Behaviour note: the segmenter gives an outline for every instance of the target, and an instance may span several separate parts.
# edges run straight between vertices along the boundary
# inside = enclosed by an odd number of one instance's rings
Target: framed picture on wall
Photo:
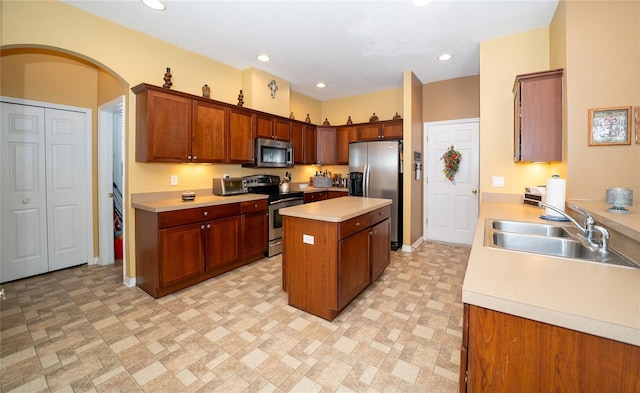
[[[589,109],[589,146],[623,145],[631,143],[632,106],[626,106],[624,107],[618,107]]]

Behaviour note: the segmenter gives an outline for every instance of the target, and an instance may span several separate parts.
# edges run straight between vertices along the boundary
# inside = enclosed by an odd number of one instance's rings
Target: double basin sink
[[[602,263],[637,269],[640,267],[630,260],[610,249],[606,252],[593,251],[580,242],[575,235],[579,233],[579,229],[572,226],[556,225],[540,223],[487,219],[485,225],[485,234],[484,245],[490,247],[536,254],[568,258],[591,262]]]

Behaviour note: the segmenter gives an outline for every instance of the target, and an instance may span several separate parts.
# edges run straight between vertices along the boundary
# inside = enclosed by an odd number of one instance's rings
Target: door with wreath
[[[427,240],[468,245],[472,243],[478,216],[479,202],[479,121],[475,119],[453,121],[426,123],[425,128],[427,136],[425,150],[427,154],[425,190],[427,219],[425,225],[425,236]]]

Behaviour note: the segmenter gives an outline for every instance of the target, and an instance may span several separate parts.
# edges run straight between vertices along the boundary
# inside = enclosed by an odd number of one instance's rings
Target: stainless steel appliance
[[[304,203],[304,195],[302,191],[284,192],[280,192],[280,180],[279,176],[269,175],[252,175],[243,177],[244,184],[246,185],[248,192],[268,195],[269,209],[269,244],[267,255],[269,257],[282,253],[282,217],[279,212],[280,209],[291,206],[299,205]]]
[[[213,178],[213,191],[215,195],[219,195],[223,196],[230,195],[243,194],[248,192],[246,187],[242,178],[236,177],[229,177],[225,178]]]
[[[275,168],[289,167],[293,167],[293,145],[291,142],[281,141],[263,138],[255,138],[254,155],[254,162],[250,164],[242,164],[246,167],[277,167]]]
[[[391,249],[396,250],[402,246],[402,197],[403,193],[401,157],[402,153],[402,141],[373,141],[371,142],[357,142],[349,144],[349,194],[355,196],[391,199]]]

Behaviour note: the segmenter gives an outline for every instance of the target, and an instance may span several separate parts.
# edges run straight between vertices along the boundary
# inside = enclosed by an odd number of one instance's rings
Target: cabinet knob
[[[208,216],[208,211],[206,211],[204,212],[203,213],[204,216]]]
[[[254,207],[257,208],[258,206],[258,204],[254,204]]]
[[[356,227],[359,227],[360,225],[359,221],[358,223],[357,221],[355,224]]]
[[[210,229],[212,227],[210,226],[212,225],[208,224],[206,225],[207,229]]]
[[[204,230],[205,229],[205,225],[203,225],[205,224],[201,225],[201,230]]]
[[[193,160],[197,160],[197,156],[193,156]]]
[[[191,155],[188,155],[187,158],[189,160],[191,160]]]

